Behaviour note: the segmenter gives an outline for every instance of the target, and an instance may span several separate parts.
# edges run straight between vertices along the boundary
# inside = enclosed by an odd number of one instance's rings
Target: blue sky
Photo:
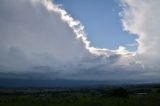
[[[128,47],[127,48],[127,49],[132,51],[136,50],[136,46],[126,46],[127,44],[131,44],[135,43],[136,36],[132,35],[127,32],[124,32],[122,27],[121,20],[121,16],[120,18],[119,13],[121,10],[119,0],[54,0],[54,2],[58,4],[62,4],[64,9],[73,17],[81,22],[85,27],[85,29],[88,35],[89,40],[91,41],[91,45],[95,47],[105,48],[112,49],[117,49],[120,45]]]

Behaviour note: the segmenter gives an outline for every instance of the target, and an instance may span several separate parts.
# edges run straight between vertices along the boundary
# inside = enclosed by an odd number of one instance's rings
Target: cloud
[[[129,80],[153,78],[151,75],[156,76],[157,71],[147,71],[154,68],[150,67],[146,67],[144,62],[148,62],[146,57],[149,52],[153,53],[154,49],[151,42],[152,46],[146,46],[143,44],[147,45],[147,41],[145,41],[141,38],[150,39],[145,36],[151,35],[149,30],[143,31],[146,35],[141,35],[141,27],[145,23],[141,23],[141,20],[137,20],[133,15],[141,14],[138,9],[134,10],[131,9],[136,5],[141,5],[129,0],[123,0],[123,12],[122,14],[124,30],[128,31],[132,33],[137,34],[138,38],[137,40],[139,45],[137,52],[132,52],[128,51],[125,47],[121,46],[116,50],[111,50],[104,48],[96,48],[91,45],[83,26],[80,22],[74,19],[60,6],[54,3],[50,0],[6,0],[1,0],[0,3],[0,74],[0,78],[8,77],[13,78],[19,77],[20,78],[43,79],[75,79],[92,80],[90,79],[99,80]],[[136,27],[138,23],[140,26]],[[143,9],[139,7],[141,11]],[[135,5],[130,5],[134,3]],[[150,28],[149,26],[146,28]]]
[[[123,10],[122,14],[123,20],[122,19],[124,30],[137,35],[138,36],[137,43],[138,41],[138,45],[137,56],[138,56],[140,61],[144,64],[145,67],[148,67],[152,69],[150,70],[159,70],[160,68],[158,63],[160,62],[159,54],[160,50],[159,41],[160,43],[160,36],[159,38],[160,32],[159,28],[160,22],[160,20],[158,15],[160,14],[160,7],[159,9],[160,1],[158,0],[122,0],[123,6]]]

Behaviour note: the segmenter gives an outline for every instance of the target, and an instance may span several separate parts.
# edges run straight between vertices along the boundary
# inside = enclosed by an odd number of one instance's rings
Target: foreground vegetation
[[[118,88],[113,87],[109,88],[93,88],[73,89],[64,89],[60,88],[48,89],[1,89],[0,92],[0,106],[160,106],[160,89],[158,88],[153,87],[149,88],[144,87]]]

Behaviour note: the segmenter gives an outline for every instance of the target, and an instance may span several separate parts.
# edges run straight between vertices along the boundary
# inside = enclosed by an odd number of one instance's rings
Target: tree
[[[158,94],[160,94],[160,88],[158,88],[157,91]]]
[[[111,96],[116,97],[128,97],[129,94],[127,90],[123,88],[115,88],[117,89],[113,89],[111,92]]]

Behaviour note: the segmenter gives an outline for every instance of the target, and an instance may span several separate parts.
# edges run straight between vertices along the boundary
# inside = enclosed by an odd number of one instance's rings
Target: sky
[[[124,31],[123,30],[121,22],[121,18],[119,14],[121,11],[122,10],[121,5],[119,0],[100,0],[102,1],[94,0],[55,0],[55,3],[60,4],[61,4],[64,9],[76,19],[80,21],[85,26],[85,30],[91,43],[94,47],[106,48],[113,49],[117,49],[119,46],[120,45],[127,47],[128,50],[135,51],[137,47],[135,39],[136,39],[136,35],[132,35]],[[128,46],[132,44],[134,45],[132,46]]]
[[[160,21],[159,17],[160,11],[160,1],[158,0],[104,0],[98,1],[100,0],[54,0],[56,1],[48,0],[1,0],[0,3],[0,79],[22,79],[45,80],[65,79],[74,80],[105,80],[124,81],[155,82],[159,82],[160,78],[160,59],[159,55],[160,49],[159,45],[160,39],[160,29],[159,31]]]

